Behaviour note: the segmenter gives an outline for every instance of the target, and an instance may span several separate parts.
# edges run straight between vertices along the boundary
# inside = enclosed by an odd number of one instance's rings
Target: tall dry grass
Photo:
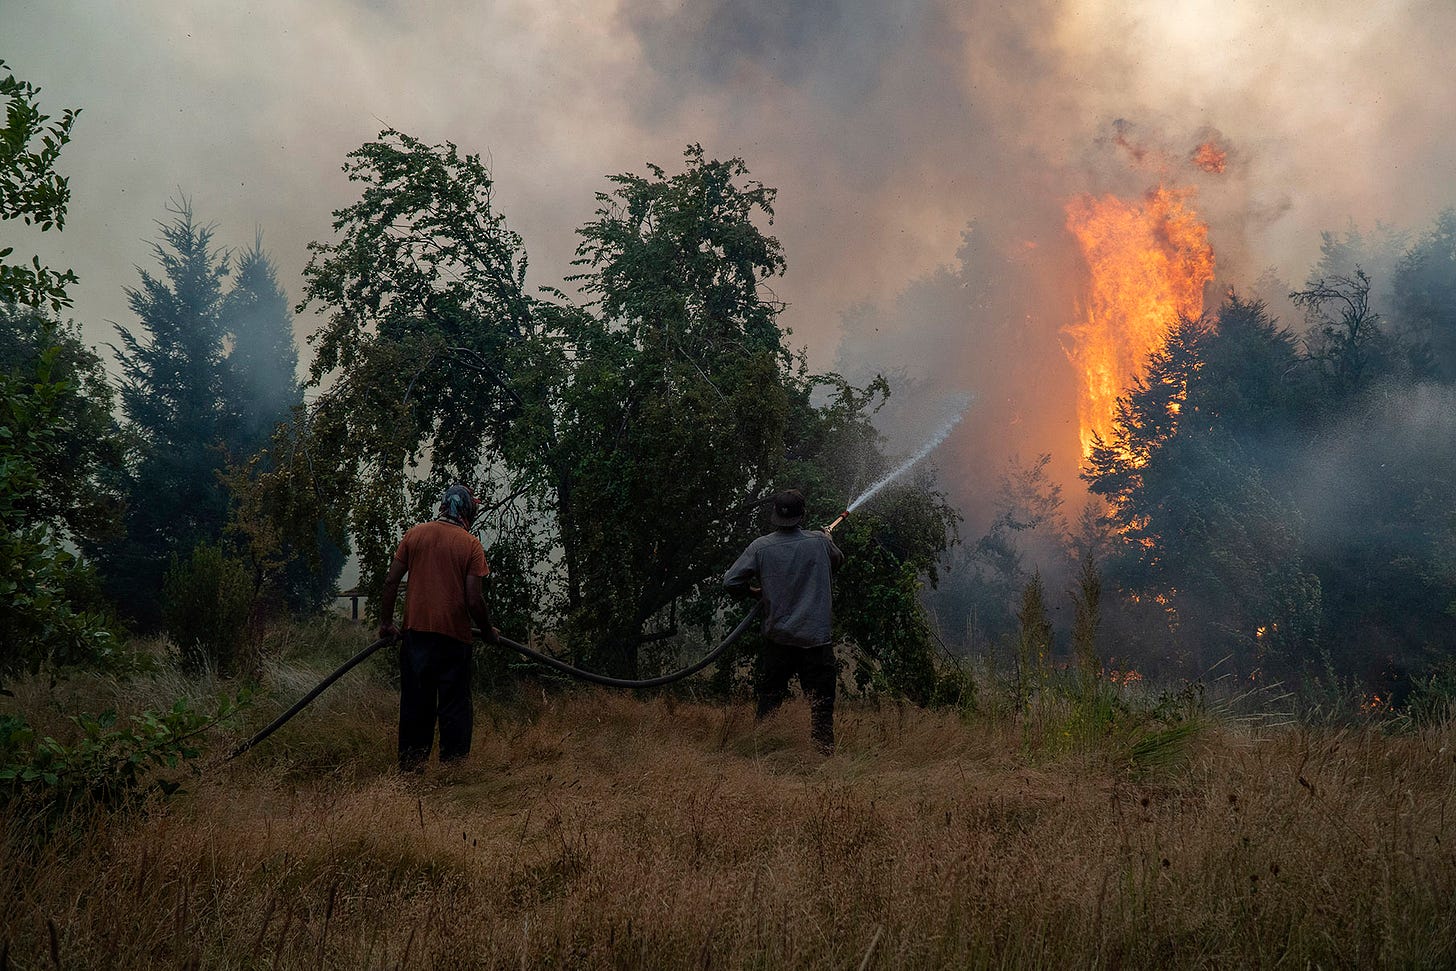
[[[254,754],[208,770],[182,795],[145,813],[79,820],[38,852],[7,838],[0,859],[4,957],[11,967],[512,967],[1031,967],[1438,966],[1456,963],[1455,748],[1449,727],[1390,738],[1374,730],[1262,730],[1210,722],[1177,764],[1138,775],[1113,743],[1065,746],[1054,719],[974,718],[897,706],[848,706],[839,717],[840,752],[827,760],[812,752],[802,703],[756,726],[748,708],[594,692],[551,696],[528,689],[511,705],[478,704],[475,749],[464,766],[403,778],[391,772],[395,697],[380,682],[348,680]]]

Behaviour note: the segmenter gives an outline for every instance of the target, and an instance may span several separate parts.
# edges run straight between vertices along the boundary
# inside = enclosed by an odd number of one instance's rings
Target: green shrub
[[[0,653],[0,685],[8,675],[73,665],[104,666],[115,656],[117,643],[109,618],[98,611],[79,608],[66,597],[85,567],[70,552],[64,551],[44,527],[0,531],[0,627],[6,647]]]
[[[945,662],[938,667],[929,704],[938,707],[952,707],[965,712],[975,711],[978,705],[977,684],[971,672],[958,663],[952,662]]]
[[[0,645],[0,679],[22,672],[73,665],[101,665],[111,659],[117,643],[106,613],[72,598],[88,575],[86,567],[66,547],[66,540],[76,538],[69,519],[57,512],[58,496],[76,485],[56,470],[70,468],[66,437],[81,398],[69,380],[53,332],[46,329],[37,340],[34,358],[22,367],[0,365]]]
[[[156,770],[175,769],[200,755],[196,740],[205,731],[243,706],[250,700],[246,691],[234,699],[222,698],[211,713],[198,712],[181,699],[165,712],[143,711],[120,724],[114,711],[71,717],[81,733],[70,745],[48,736],[39,736],[23,718],[0,714],[0,806],[17,815],[28,815],[51,824],[69,809],[87,807],[118,809],[133,805],[154,791],[168,796],[180,789],[177,780],[158,774]]]
[[[1406,703],[1406,713],[1413,724],[1421,727],[1442,725],[1451,719],[1456,712],[1456,662],[1447,661],[1438,664],[1424,675],[1412,678],[1412,688]]]
[[[217,544],[199,543],[186,562],[174,557],[164,579],[163,592],[163,623],[165,632],[179,651],[183,664],[193,668],[208,668],[227,674],[237,670],[248,634],[248,625],[254,590],[246,567]]]

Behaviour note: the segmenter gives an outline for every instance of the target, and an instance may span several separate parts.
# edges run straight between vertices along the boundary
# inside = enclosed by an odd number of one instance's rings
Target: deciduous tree
[[[14,75],[0,59],[0,97],[5,103],[5,123],[0,129],[0,223],[18,219],[24,224],[37,226],[42,232],[63,229],[70,196],[69,180],[55,170],[62,148],[68,143],[80,109],[65,109],[58,121],[41,111],[38,99],[40,89]],[[38,257],[31,258],[30,265],[14,265],[6,261],[14,252],[13,245],[0,247],[0,302],[36,307],[47,306],[55,312],[72,304],[67,288],[78,281],[72,270],[56,271],[42,265]]]
[[[498,579],[497,597],[520,604],[527,584],[536,620],[557,626],[580,657],[609,671],[634,672],[641,645],[674,636],[679,618],[709,625],[716,611],[720,573],[758,529],[754,510],[776,487],[806,486],[827,519],[854,489],[835,457],[874,442],[865,406],[880,393],[856,390],[835,376],[813,376],[787,347],[767,281],[784,269],[779,244],[757,225],[772,218],[773,190],[751,181],[741,160],[716,161],[691,145],[678,174],[617,175],[582,233],[574,282],[584,301],[556,290],[527,294],[524,244],[493,207],[494,183],[479,158],[390,131],[351,154],[345,171],[363,187],[359,201],[336,214],[336,241],[313,244],[305,302],[328,317],[316,334],[312,381],[322,393],[308,421],[315,482],[349,514],[349,529],[360,550],[366,585],[376,585],[401,528],[430,509],[441,485],[453,478],[473,484],[484,497],[493,558],[520,564],[514,575]],[[894,572],[926,562],[917,545],[916,555],[894,558]],[[933,504],[939,515],[941,549],[951,514]]]
[[[0,645],[0,679],[21,670],[105,659],[115,644],[106,615],[88,603],[91,574],[66,545],[104,533],[110,521],[110,475],[120,447],[110,415],[110,391],[98,359],[70,329],[52,321],[40,308],[58,309],[71,303],[66,287],[76,281],[73,272],[53,272],[34,259],[30,268],[4,264],[13,248],[0,249]],[[69,183],[53,170],[78,112],[67,109],[61,121],[50,125],[37,105],[37,89],[9,73],[0,60],[0,92],[6,104],[5,128],[0,128],[0,220],[18,219],[46,230],[62,228],[69,197]]]

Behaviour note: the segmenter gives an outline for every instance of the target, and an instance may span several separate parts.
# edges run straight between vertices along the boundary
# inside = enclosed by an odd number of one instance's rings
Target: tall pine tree
[[[243,252],[238,259],[232,288],[222,302],[222,320],[233,343],[225,361],[235,383],[230,402],[236,416],[230,450],[234,456],[249,456],[267,443],[277,425],[288,419],[291,409],[301,401],[301,390],[297,375],[298,354],[288,301],[277,281],[275,267],[263,249],[261,232],[256,235],[253,247]]]
[[[160,620],[159,599],[162,577],[172,554],[185,557],[199,541],[217,539],[227,518],[228,495],[217,474],[225,468],[227,443],[236,435],[224,341],[223,282],[229,271],[229,256],[213,247],[213,227],[199,225],[186,198],[170,203],[171,222],[159,222],[160,238],[152,247],[161,272],[157,277],[141,269],[141,286],[125,290],[129,305],[139,322],[136,330],[119,325],[122,408],[137,443],[128,490],[125,539],[100,550],[114,594],[125,612],[146,628]]]
[[[288,430],[279,430],[302,402],[302,388],[297,376],[298,353],[289,301],[277,281],[276,269],[262,247],[262,232],[256,234],[253,246],[238,257],[232,286],[222,303],[222,318],[232,345],[225,361],[232,382],[229,404],[234,419],[228,451],[236,470],[229,480],[236,504],[229,532],[242,540],[244,556],[252,568],[257,587],[270,586],[292,610],[315,610],[329,599],[347,554],[329,535],[321,519],[314,514],[312,524],[297,521],[299,511],[279,508],[270,492],[258,479],[276,468],[274,453],[287,440]]]

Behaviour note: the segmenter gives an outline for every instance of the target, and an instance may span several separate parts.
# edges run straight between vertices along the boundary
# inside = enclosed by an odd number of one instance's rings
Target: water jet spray
[[[967,411],[973,399],[970,394],[956,394],[947,399],[943,407],[945,417],[937,428],[917,451],[890,472],[883,476],[850,502],[845,510],[823,530],[828,535],[853,512],[889,484],[901,476],[926,457],[946,439]]]

